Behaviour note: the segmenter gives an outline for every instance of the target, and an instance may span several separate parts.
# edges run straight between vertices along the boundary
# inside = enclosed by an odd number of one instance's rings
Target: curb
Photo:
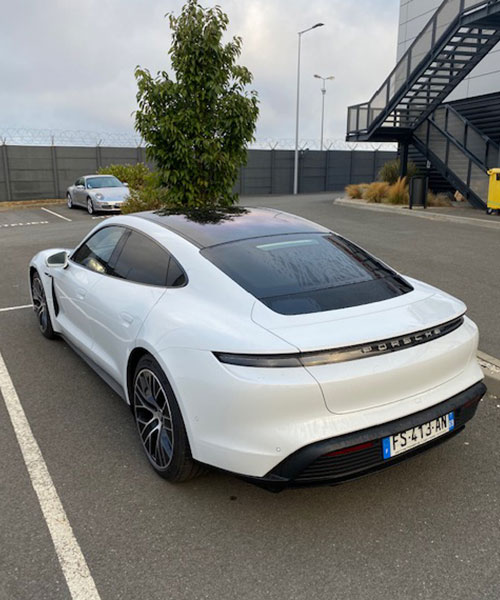
[[[485,219],[479,219],[475,217],[466,217],[428,212],[433,210],[429,207],[425,212],[418,210],[410,210],[406,207],[396,206],[369,204],[360,200],[352,200],[344,198],[338,198],[333,201],[334,205],[353,207],[359,209],[363,209],[378,212],[388,212],[398,214],[405,216],[415,217],[437,221],[443,221],[480,226],[492,229],[500,229],[500,222],[488,221]]]
[[[41,199],[40,200],[28,201],[18,201],[0,202],[0,212],[11,210],[23,209],[36,208],[47,205],[58,205],[67,203],[65,199],[49,199],[45,200]]]

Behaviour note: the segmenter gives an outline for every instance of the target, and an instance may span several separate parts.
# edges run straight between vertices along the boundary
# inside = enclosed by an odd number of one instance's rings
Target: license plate
[[[383,453],[383,458],[388,459],[408,451],[420,445],[432,440],[453,430],[455,426],[454,411],[423,424],[382,439]]]

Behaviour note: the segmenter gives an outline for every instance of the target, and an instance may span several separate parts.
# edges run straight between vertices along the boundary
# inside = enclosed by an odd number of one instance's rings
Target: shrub
[[[144,163],[138,163],[134,165],[130,164],[113,164],[103,167],[98,170],[98,174],[104,174],[113,175],[119,179],[120,181],[129,185],[130,189],[139,189],[144,185],[146,178],[152,173]]]
[[[453,205],[450,199],[447,194],[443,193],[434,194],[432,191],[429,191],[427,197],[427,205],[431,207],[449,207]]]
[[[378,177],[379,181],[384,181],[390,184],[390,185],[394,185],[400,178],[401,164],[399,158],[385,163],[379,172]],[[408,163],[407,176],[409,180],[414,176],[418,175],[419,171],[417,166],[411,160]]]
[[[167,198],[168,194],[166,188],[161,185],[161,178],[158,172],[149,172],[145,178],[141,186],[136,188],[130,188],[130,193],[129,197],[122,207],[122,213],[126,214],[150,210],[157,210],[169,205]]]
[[[409,205],[409,193],[408,188],[407,181],[406,177],[403,178],[399,178],[393,185],[389,186],[387,193],[387,203],[397,205]]]
[[[368,187],[368,184],[351,184],[346,187],[345,190],[348,196],[352,199],[362,199],[365,191]]]
[[[373,182],[365,188],[363,195],[363,199],[371,203],[379,203],[383,202],[387,195],[390,185],[386,182]]]

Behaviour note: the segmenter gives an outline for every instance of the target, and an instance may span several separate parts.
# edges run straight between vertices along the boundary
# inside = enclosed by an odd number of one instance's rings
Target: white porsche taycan
[[[61,336],[131,405],[144,451],[154,469],[169,481],[185,481],[210,464],[276,490],[286,486],[340,482],[389,466],[453,437],[473,416],[486,389],[476,358],[478,333],[462,302],[433,287],[400,274],[344,238],[310,221],[272,209],[248,209],[211,218],[150,212],[114,217],[100,224],[74,249],[52,249],[38,253],[30,263],[30,283],[33,303],[42,333],[47,337]]]

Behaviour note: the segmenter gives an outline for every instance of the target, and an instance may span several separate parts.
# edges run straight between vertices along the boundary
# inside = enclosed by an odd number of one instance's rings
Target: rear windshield
[[[414,289],[396,273],[352,243],[334,234],[294,234],[250,239],[214,246],[201,250],[203,255],[242,287],[276,312],[289,315],[319,312],[361,305],[388,299],[407,293]]]

